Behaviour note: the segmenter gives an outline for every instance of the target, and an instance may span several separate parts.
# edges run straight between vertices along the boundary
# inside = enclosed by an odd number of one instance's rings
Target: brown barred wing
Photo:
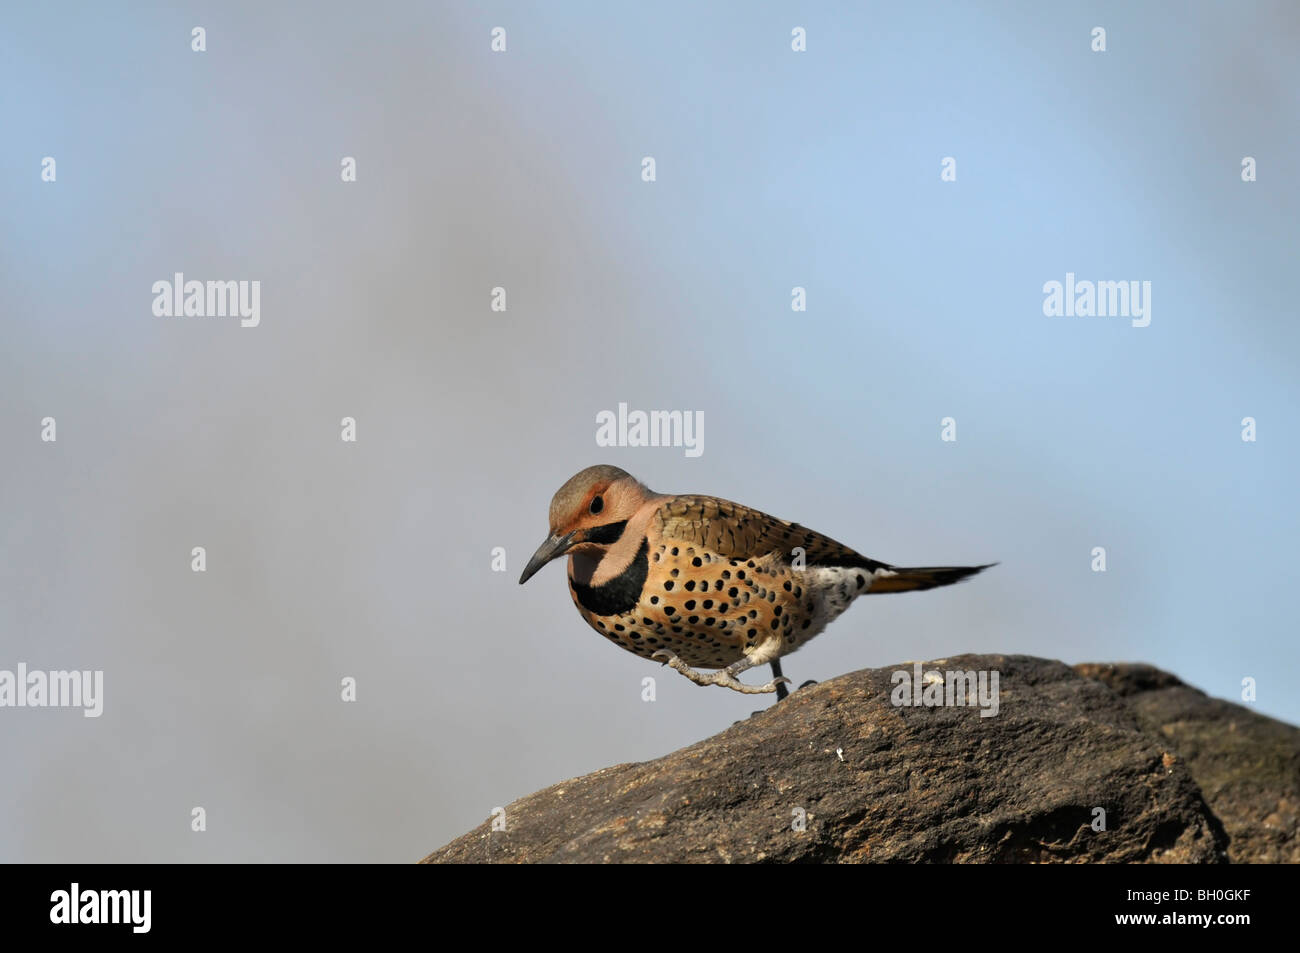
[[[660,508],[655,517],[663,537],[703,547],[726,558],[737,559],[759,559],[774,552],[785,564],[792,561],[795,548],[803,549],[806,568],[825,566],[865,568],[875,573],[876,569],[889,568],[887,564],[865,557],[848,547],[826,536],[795,523],[779,519],[741,504],[708,496],[688,495],[671,497]]]

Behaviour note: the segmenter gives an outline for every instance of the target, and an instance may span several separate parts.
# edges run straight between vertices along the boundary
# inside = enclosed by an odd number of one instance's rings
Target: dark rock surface
[[[1142,730],[1172,746],[1183,759],[1206,800],[1230,837],[1228,852],[1232,863],[1300,863],[1300,729],[1258,714],[1241,705],[1209,697],[1171,675],[1149,666],[1084,664],[1074,667],[1080,674],[1105,682],[1126,701],[1137,717]]]
[[[504,831],[485,823],[425,858],[425,862],[1145,862],[1205,863],[1297,860],[1296,807],[1300,802],[1300,730],[1191,689],[1167,673],[1142,665],[1067,665],[1030,656],[965,656],[924,663],[924,670],[999,671],[1000,707],[996,717],[981,717],[980,707],[894,707],[892,674],[913,665],[860,671],[798,691],[785,701],[715,736],[651,762],[615,766],[535,792],[506,807]],[[1099,808],[1105,811],[1105,830],[1094,830]]]

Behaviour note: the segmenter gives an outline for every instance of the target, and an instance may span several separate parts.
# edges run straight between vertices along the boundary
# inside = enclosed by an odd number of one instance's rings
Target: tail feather
[[[875,570],[873,581],[866,594],[919,591],[953,584],[997,564],[993,563],[971,567],[915,567],[911,568],[888,566]]]

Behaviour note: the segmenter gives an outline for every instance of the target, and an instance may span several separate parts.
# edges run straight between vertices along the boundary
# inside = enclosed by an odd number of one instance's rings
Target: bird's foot
[[[790,695],[792,693],[785,688],[784,684],[777,684],[777,700],[773,704],[773,708]],[[801,689],[818,684],[818,681],[809,679],[797,687]],[[752,711],[750,717],[754,717],[763,713],[763,711]],[[786,681],[788,683],[789,679],[779,678],[776,682]],[[739,724],[742,722],[735,722],[732,724]],[[764,711],[770,711],[770,708]]]
[[[753,666],[748,665],[740,669],[730,666],[708,674],[699,672],[689,666],[673,653],[666,650],[659,650],[652,655],[652,659],[663,662],[695,683],[702,686],[713,685],[725,687],[744,694],[756,694],[776,692],[780,684],[790,682],[785,678],[777,678],[759,687],[740,682],[735,675]]]

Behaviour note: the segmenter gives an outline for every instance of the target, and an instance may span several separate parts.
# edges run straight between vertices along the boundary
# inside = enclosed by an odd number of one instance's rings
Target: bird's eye
[[[596,495],[593,499],[590,505],[590,513],[594,515],[600,513],[603,508],[603,501],[601,495]]]

